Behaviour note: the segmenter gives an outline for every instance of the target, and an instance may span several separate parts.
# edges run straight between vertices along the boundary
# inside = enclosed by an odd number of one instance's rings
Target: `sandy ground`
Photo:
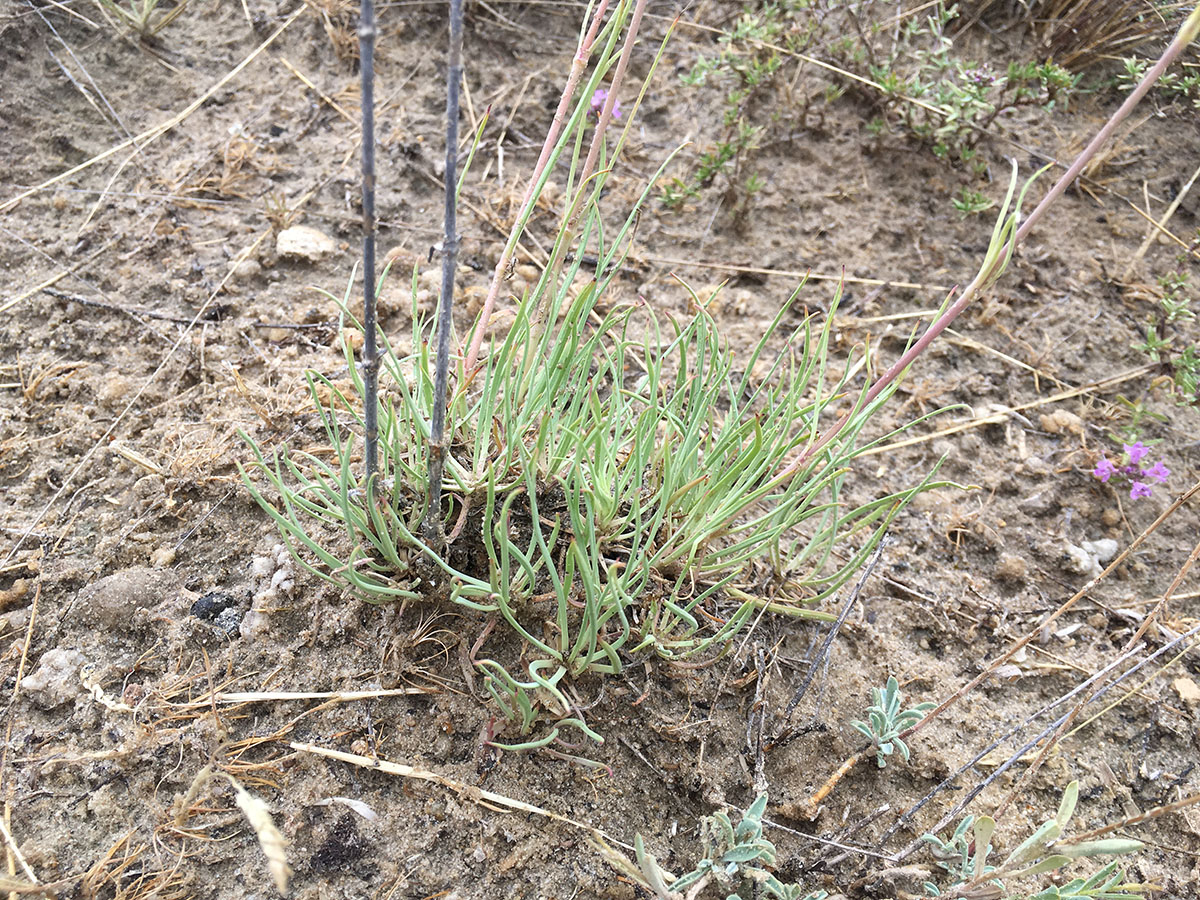
[[[297,568],[238,478],[242,428],[268,447],[317,435],[302,372],[342,373],[334,302],[313,288],[341,295],[358,254],[357,83],[349,5],[195,1],[148,46],[118,35],[86,4],[9,6],[0,19],[0,145],[5,165],[1,212],[4,317],[0,323],[0,631],[6,716],[3,779],[9,872],[57,885],[60,897],[271,897],[271,874],[227,778],[196,779],[210,765],[265,800],[286,843],[294,897],[639,897],[578,828],[482,801],[477,788],[554,811],[630,844],[636,832],[673,872],[697,858],[699,818],[753,800],[748,718],[764,709],[774,723],[803,678],[826,626],[769,616],[707,668],[638,663],[605,687],[578,685],[596,699],[588,720],[606,739],[594,770],[541,754],[493,754],[482,744],[494,714],[461,663],[484,618],[437,602],[378,608],[348,600]],[[881,432],[933,408],[962,404],[912,434],[917,440],[864,459],[852,482],[853,500],[912,484],[944,455],[943,476],[975,487],[926,493],[896,519],[883,555],[794,717],[798,735],[765,755],[781,878],[838,895],[888,897],[919,893],[930,859],[916,853],[900,871],[878,858],[903,849],[1009,755],[1011,744],[983,758],[897,828],[898,817],[1002,734],[1115,660],[1184,564],[1198,532],[1194,502],[1171,513],[1119,568],[1049,627],[1038,624],[1090,579],[1068,549],[1108,537],[1124,549],[1197,479],[1196,415],[1152,388],[1161,371],[1135,350],[1160,274],[1197,265],[1165,237],[1135,257],[1149,228],[1138,207],[1158,218],[1196,164],[1195,115],[1152,101],[1084,192],[1071,192],[1030,240],[1003,281],[919,362],[879,424]],[[868,338],[886,358],[898,352],[915,323],[976,270],[992,226],[987,215],[961,217],[948,201],[965,176],[901,135],[873,138],[869,100],[854,92],[775,126],[754,164],[766,183],[744,210],[714,187],[673,211],[652,200],[613,298],[641,297],[665,315],[687,312],[681,278],[705,295],[727,281],[713,313],[735,353],[748,349],[808,271],[802,304],[825,308],[843,271],[849,277],[837,328],[841,350]],[[1185,641],[1107,695],[1124,701],[1062,739],[1028,781],[1023,761],[993,781],[970,809],[988,812],[1014,791],[997,842],[1010,848],[1052,812],[1067,781],[1082,782],[1077,832],[1122,820],[1196,792],[1198,657]],[[575,43],[580,9],[572,4],[480,3],[469,8],[466,131],[493,109],[462,203],[461,297],[477,305],[549,120]],[[381,243],[406,267],[425,260],[440,234],[444,24],[433,5],[386,5],[378,66]],[[719,131],[720,87],[688,88],[678,80],[733,16],[712,3],[684,13],[606,203],[620,217],[666,155],[685,140],[680,173]],[[807,821],[803,803],[862,743],[848,722],[864,715],[870,689],[896,674],[911,702],[944,700],[1031,629],[1038,637],[1004,669],[913,739],[910,765],[857,765]],[[1073,152],[1119,102],[1112,90],[1088,94],[1050,116],[1023,111],[979,146],[993,171]],[[1136,502],[1089,474],[1123,423],[1119,394],[1164,414],[1144,431],[1173,473],[1154,497]],[[1129,865],[1131,880],[1157,883],[1166,897],[1195,897],[1200,813],[1188,809],[1121,830],[1149,844]],[[1196,576],[1187,575],[1144,636],[1137,662],[1197,624]],[[411,765],[466,786],[458,790],[295,750],[292,741]],[[278,254],[278,230],[302,222],[331,239],[317,260]],[[382,326],[400,336],[410,327],[406,275],[385,288]],[[633,68],[644,72],[674,8],[656,2]],[[365,701],[330,697],[238,701],[235,691],[377,692]],[[816,97],[832,82],[815,69],[788,61],[788,79]],[[1189,200],[1167,225],[1186,240],[1197,228]],[[1012,42],[978,29],[962,39],[1007,54]],[[550,203],[531,229],[544,240],[555,224]]]

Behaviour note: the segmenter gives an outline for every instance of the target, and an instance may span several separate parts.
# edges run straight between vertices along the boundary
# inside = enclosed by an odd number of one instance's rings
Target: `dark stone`
[[[237,604],[234,597],[226,592],[218,591],[210,591],[195,601],[190,608],[189,613],[193,616],[204,621],[212,622],[227,609]]]

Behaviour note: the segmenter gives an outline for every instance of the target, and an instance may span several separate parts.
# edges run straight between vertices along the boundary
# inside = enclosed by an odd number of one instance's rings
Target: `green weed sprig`
[[[1141,342],[1133,344],[1132,348],[1145,354],[1153,362],[1169,365],[1171,390],[1180,405],[1193,405],[1200,402],[1200,338],[1195,329],[1196,313],[1191,309],[1188,288],[1188,276],[1186,272],[1171,272],[1157,279],[1161,293],[1158,300],[1158,309],[1143,326],[1143,338]]]
[[[142,39],[155,36],[186,9],[189,0],[176,0],[173,6],[164,10],[160,9],[163,0],[93,0],[99,11],[111,22],[125,28]]]

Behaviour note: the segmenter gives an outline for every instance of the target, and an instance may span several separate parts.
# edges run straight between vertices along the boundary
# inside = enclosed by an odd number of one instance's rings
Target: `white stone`
[[[86,660],[83,654],[76,650],[54,648],[43,654],[36,670],[22,679],[20,689],[38,706],[47,709],[54,708],[70,699],[81,691],[79,673]]]
[[[337,247],[334,240],[317,229],[306,226],[294,226],[280,232],[277,237],[276,251],[279,256],[298,258],[312,262],[316,262],[333,253]]]

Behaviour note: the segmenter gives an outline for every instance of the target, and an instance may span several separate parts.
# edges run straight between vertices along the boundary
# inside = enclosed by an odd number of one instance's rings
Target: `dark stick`
[[[447,444],[445,429],[447,386],[449,363],[451,318],[458,240],[456,225],[456,172],[460,85],[462,73],[462,0],[450,0],[450,35],[448,55],[446,149],[444,178],[445,194],[445,230],[442,248],[442,282],[437,325],[437,352],[429,454],[427,502],[421,532],[427,547],[436,548],[442,543],[441,488]]]
[[[821,663],[829,651],[832,643],[848,616],[866,583],[877,565],[887,541],[886,535],[876,547],[862,572],[858,581],[850,593],[837,620],[833,623],[822,644],[812,661],[802,682],[787,705],[782,716],[783,721],[779,732],[771,743],[776,743],[784,738],[789,732],[791,715],[809,688]]]
[[[373,503],[378,454],[378,372],[380,363],[376,339],[375,220],[374,58],[374,52],[377,33],[373,0],[361,0],[360,19],[358,30],[361,74],[362,138],[362,203],[363,219],[364,345],[362,358],[364,385],[365,455],[368,501]]]

